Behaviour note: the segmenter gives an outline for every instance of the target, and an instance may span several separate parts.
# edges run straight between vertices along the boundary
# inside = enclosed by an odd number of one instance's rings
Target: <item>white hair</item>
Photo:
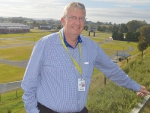
[[[86,10],[84,4],[83,4],[79,2],[72,2],[68,4],[67,4],[64,9],[62,16],[65,17],[67,15],[68,11],[70,8],[74,8],[74,9],[78,8],[82,9],[85,13],[86,16]]]

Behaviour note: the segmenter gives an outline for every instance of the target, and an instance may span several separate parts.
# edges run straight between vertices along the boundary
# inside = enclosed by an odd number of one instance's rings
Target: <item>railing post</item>
[[[16,89],[16,98],[18,98],[17,91]]]
[[[0,96],[0,103],[1,101],[1,94]]]
[[[95,31],[93,35],[95,38]]]
[[[89,37],[90,35],[90,30],[89,32]]]
[[[106,78],[104,74],[104,85],[106,85]]]

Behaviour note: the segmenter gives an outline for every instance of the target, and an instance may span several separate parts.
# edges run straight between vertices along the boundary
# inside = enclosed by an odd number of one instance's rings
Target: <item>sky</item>
[[[0,0],[0,17],[19,17],[34,18],[43,19],[48,18],[60,20],[61,16],[62,16],[62,12],[64,8],[68,3],[76,1],[76,2],[80,2],[84,4],[86,8],[86,15],[87,21],[91,21],[95,22],[99,21],[100,22],[111,22],[112,24],[116,23],[117,24],[126,23],[133,20],[145,21],[150,24],[150,0]]]

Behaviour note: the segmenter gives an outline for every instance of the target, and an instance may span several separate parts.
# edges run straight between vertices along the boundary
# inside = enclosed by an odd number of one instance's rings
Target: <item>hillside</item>
[[[99,84],[100,78],[99,76],[94,76],[92,81],[90,93],[89,91],[89,100],[87,104],[90,113],[128,113],[140,102],[142,102],[143,98],[137,96],[136,94],[137,93],[121,87],[120,87],[108,80],[106,85],[102,84]],[[139,83],[139,84],[144,85],[150,90],[150,68],[150,59],[149,61],[150,55],[150,46],[144,53],[144,57],[142,61],[141,58],[141,53],[139,53],[134,56],[130,57],[128,64],[126,61],[121,62],[121,67],[131,78]],[[146,113],[148,113],[147,111]],[[96,89],[93,89],[94,88]]]

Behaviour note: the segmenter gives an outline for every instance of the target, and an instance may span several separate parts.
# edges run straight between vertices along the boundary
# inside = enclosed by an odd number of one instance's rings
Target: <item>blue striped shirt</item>
[[[39,113],[37,106],[37,102],[38,102],[47,107],[57,112],[62,113],[72,113],[81,111],[86,105],[87,97],[93,70],[95,66],[102,72],[106,75],[106,77],[113,81],[119,85],[135,91],[139,91],[141,86],[134,81],[119,68],[118,68],[117,64],[113,63],[110,59],[100,47],[95,42],[84,36],[80,35],[82,41],[81,45],[82,49],[82,59],[80,60],[79,52],[78,47],[74,48],[75,49],[68,47],[70,52],[73,57],[77,62],[82,64],[82,76],[85,81],[85,91],[78,91],[78,80],[81,76],[76,68],[69,55],[64,48],[60,40],[58,33],[54,33],[40,39],[36,44],[33,50],[28,64],[25,73],[23,80],[21,85],[24,91],[23,99],[27,113]],[[63,28],[61,31],[63,35]]]

